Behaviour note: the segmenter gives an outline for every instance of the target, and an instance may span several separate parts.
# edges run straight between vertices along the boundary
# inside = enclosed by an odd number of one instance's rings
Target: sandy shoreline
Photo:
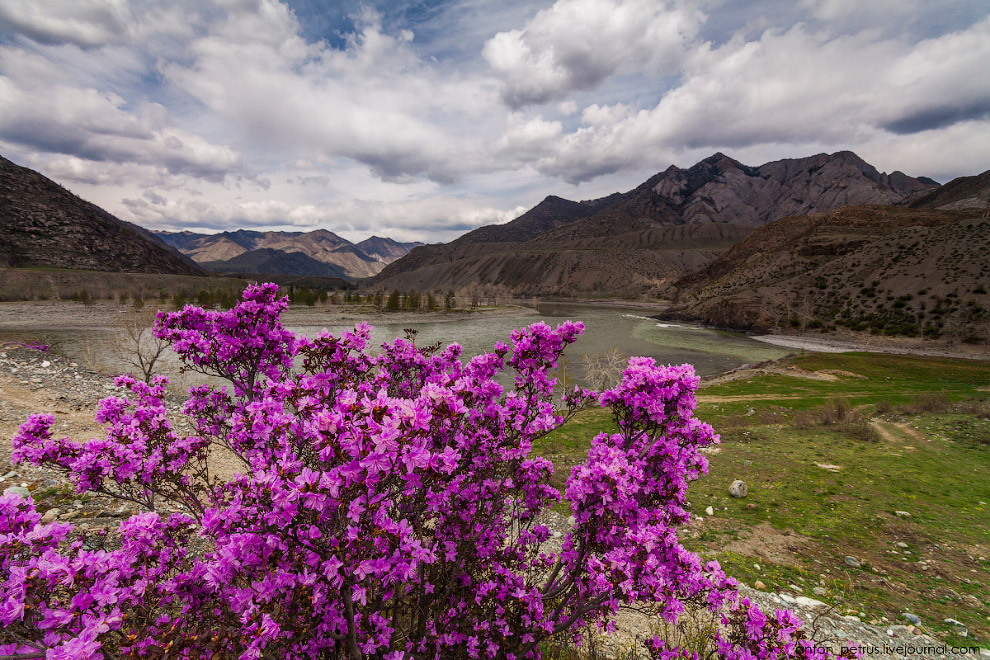
[[[843,340],[821,337],[786,335],[757,335],[750,337],[755,340],[778,346],[812,352],[829,353],[864,352],[984,360],[990,359],[990,351],[985,347],[974,346],[970,348],[961,346],[939,345],[926,346],[888,342]]]

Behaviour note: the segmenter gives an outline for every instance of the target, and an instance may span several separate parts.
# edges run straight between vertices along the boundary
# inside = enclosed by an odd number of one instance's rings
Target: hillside
[[[325,277],[346,277],[342,267],[316,260],[301,252],[288,252],[271,248],[261,248],[245,252],[227,260],[201,262],[203,266],[216,272],[246,274],[270,274],[299,275]]]
[[[203,273],[194,263],[156,239],[146,230],[120,220],[97,206],[80,198],[39,173],[0,157],[0,265],[16,267],[47,267],[122,272],[198,275]]]
[[[272,252],[246,257],[242,255],[260,250],[272,250],[288,254],[299,253],[327,267],[322,269],[306,260],[278,258],[279,267],[290,268],[295,264],[303,270],[286,274],[315,275],[315,271],[352,278],[370,277],[379,272],[385,265],[406,254],[414,244],[403,244],[386,238],[372,237],[362,242],[372,253],[327,230],[322,229],[309,232],[256,231],[242,230],[212,234],[199,234],[191,232],[155,232],[156,236],[205,267],[224,272],[238,272],[269,273],[286,271],[243,271],[243,267],[257,267],[267,259],[266,267],[272,267]]]
[[[935,337],[942,335],[990,343],[990,260],[990,219],[977,217],[973,212],[873,206],[848,207],[834,212],[784,218],[760,228],[703,269],[679,280],[673,316],[736,329],[768,331],[780,328],[807,329],[846,329],[878,334]]]
[[[909,204],[913,208],[923,208],[949,210],[962,210],[969,209],[979,211],[981,215],[990,212],[990,170],[975,176],[961,177],[953,180],[948,183],[917,198]]]
[[[630,191],[580,203],[552,196],[510,223],[479,228],[448,244],[419,247],[386,268],[372,281],[373,288],[459,288],[482,285],[500,285],[519,295],[639,295],[660,290],[675,279],[706,264],[758,226],[788,215],[828,211],[852,204],[893,204],[913,199],[938,185],[933,181],[912,178],[901,173],[883,174],[849,151],[773,162],[752,168],[719,153],[685,169],[672,166]]]

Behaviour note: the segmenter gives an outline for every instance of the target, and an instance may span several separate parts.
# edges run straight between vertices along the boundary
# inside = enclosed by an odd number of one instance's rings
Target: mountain
[[[17,267],[38,266],[118,272],[134,272],[197,275],[204,274],[194,263],[158,240],[144,229],[120,220],[97,206],[78,197],[39,173],[0,157],[0,265]]]
[[[364,254],[384,264],[388,264],[404,256],[413,248],[424,244],[417,242],[401,243],[389,238],[385,238],[376,236],[372,236],[354,245]]]
[[[453,288],[477,285],[501,285],[519,295],[586,295],[639,294],[659,290],[681,275],[701,267],[757,227],[785,216],[829,211],[852,204],[895,204],[915,198],[938,185],[933,181],[913,178],[899,172],[883,174],[849,151],[797,159],[785,159],[750,168],[719,152],[687,169],[671,166],[632,190],[589,201],[575,202],[552,196],[510,223],[479,228],[447,244],[419,247],[382,270],[371,283],[376,289]]]
[[[673,316],[742,330],[769,331],[780,328],[807,329],[846,329],[884,334],[933,337],[943,335],[990,343],[990,260],[990,220],[971,211],[923,209],[876,205],[848,207],[827,213],[788,217],[759,228],[706,267],[678,280]]]
[[[271,248],[262,248],[245,252],[228,260],[200,262],[204,267],[219,272],[245,274],[269,274],[300,275],[326,277],[344,277],[344,272],[341,267],[316,260],[301,252],[288,252]]]
[[[913,208],[924,208],[948,210],[962,210],[966,209],[977,210],[984,214],[990,212],[990,170],[978,175],[958,178],[913,200],[909,205]]]
[[[264,272],[238,270],[251,264],[276,263],[283,267],[292,262],[305,270],[294,274],[312,274],[317,267],[310,263],[296,258],[291,262],[281,257],[272,262],[272,253],[268,252],[236,261],[239,256],[258,250],[273,250],[289,254],[300,253],[317,262],[325,264],[337,276],[360,278],[374,276],[388,263],[408,252],[408,246],[416,244],[401,244],[386,238],[373,237],[363,241],[378,251],[371,256],[358,246],[327,230],[322,229],[309,232],[252,231],[242,230],[212,234],[200,234],[189,232],[154,232],[158,237],[202,265],[226,272]]]

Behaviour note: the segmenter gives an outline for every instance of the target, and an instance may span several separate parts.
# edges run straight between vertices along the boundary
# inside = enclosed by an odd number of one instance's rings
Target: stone
[[[752,465],[752,461],[750,460],[746,460],[743,464],[744,467],[748,467]]]
[[[756,510],[757,507],[755,503],[748,503],[745,507],[749,510]]]
[[[1,477],[0,476],[0,481],[4,481],[11,478],[15,477],[17,475],[16,471],[9,471]]]
[[[758,580],[754,582],[754,588],[758,590],[765,590],[766,586],[762,581]]]
[[[42,516],[41,521],[42,524],[48,524],[53,522],[57,519],[61,512],[61,510],[57,508],[53,508],[49,510]]]
[[[921,619],[916,615],[912,613],[909,612],[901,614],[902,617],[910,622],[915,625],[921,625]]]
[[[897,548],[905,549],[909,547],[907,543],[903,542],[898,542],[895,544]]]
[[[44,368],[48,368],[50,365],[51,367],[51,362],[47,360],[45,360],[41,363],[41,367]]]
[[[827,607],[826,603],[806,596],[799,596],[794,598],[794,603],[797,605],[808,608],[812,608]]]
[[[813,594],[817,596],[823,596],[827,594],[827,590],[823,587],[819,586],[817,586],[812,589]]]
[[[911,516],[912,515],[908,512],[904,511],[895,511],[895,515],[899,517],[906,518],[910,518]]]
[[[68,521],[73,519],[81,515],[81,511],[77,509],[65,513],[59,516],[59,520],[64,521]]]
[[[19,495],[24,498],[30,497],[30,491],[26,487],[20,486],[12,486],[5,489],[4,494],[15,494]]]
[[[712,506],[707,506],[709,507],[706,507],[705,511],[708,516],[713,516],[714,514],[714,510]]]
[[[745,498],[748,493],[748,488],[745,482],[741,480],[734,480],[729,487],[729,495],[735,498]]]
[[[862,564],[857,558],[850,556],[845,556],[844,560],[845,564],[853,568],[860,568]]]

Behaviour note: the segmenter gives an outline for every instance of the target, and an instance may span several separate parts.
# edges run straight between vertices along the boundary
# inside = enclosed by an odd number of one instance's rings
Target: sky
[[[242,228],[307,231],[324,227],[354,242],[375,234],[403,241],[442,242],[485,224],[508,222],[550,194],[580,201],[628,190],[673,164],[685,168],[719,150],[749,165],[849,148],[882,171],[947,180],[990,170],[990,2],[914,0],[576,0],[536,1],[504,0],[285,0],[3,0],[0,4],[0,155],[42,173],[121,218],[152,229],[212,232]]]

